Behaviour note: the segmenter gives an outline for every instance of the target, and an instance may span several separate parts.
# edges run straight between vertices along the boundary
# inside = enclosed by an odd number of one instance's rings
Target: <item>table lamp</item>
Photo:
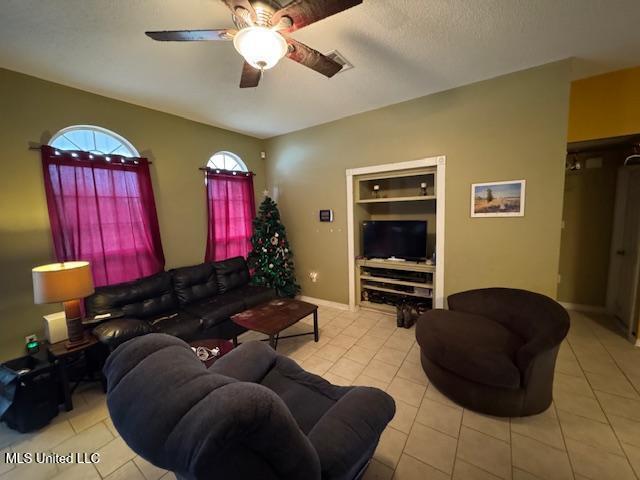
[[[64,306],[68,335],[67,348],[72,348],[86,343],[82,323],[81,315],[80,299],[90,295],[94,292],[91,268],[89,262],[83,261],[73,261],[46,265],[33,268],[32,273],[34,292],[34,303],[39,304],[62,302]]]

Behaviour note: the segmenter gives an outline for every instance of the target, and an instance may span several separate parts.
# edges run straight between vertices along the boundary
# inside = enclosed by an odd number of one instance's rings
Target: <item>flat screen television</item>
[[[367,258],[394,258],[419,261],[427,258],[427,221],[364,221],[362,225],[363,255]]]

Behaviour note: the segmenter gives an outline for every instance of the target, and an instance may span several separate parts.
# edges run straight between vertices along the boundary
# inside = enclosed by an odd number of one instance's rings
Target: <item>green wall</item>
[[[144,155],[154,161],[151,169],[167,268],[201,262],[204,256],[206,237],[206,207],[203,174],[196,169],[203,166],[212,154],[222,149],[238,153],[251,170],[256,172],[255,183],[256,196],[259,201],[265,186],[264,161],[259,158],[264,142],[257,139],[49,82],[0,68],[0,160],[1,166],[0,184],[0,361],[24,352],[24,336],[34,332],[42,334],[43,314],[61,310],[59,305],[33,306],[31,278],[31,267],[55,260],[53,256],[39,154],[28,150],[29,142],[47,142],[52,135],[64,127],[79,124],[98,125],[116,132],[128,139]]]
[[[344,303],[348,301],[345,169],[443,155],[447,156],[446,177],[445,295],[471,288],[491,286],[521,287],[556,297],[567,132],[570,62],[558,62],[372,111],[267,140],[269,184],[276,194],[295,255],[296,269],[305,295]],[[526,212],[522,218],[470,218],[470,187],[473,182],[527,179]],[[335,224],[319,224],[316,211],[324,208],[334,208]],[[318,283],[311,283],[307,275],[311,271],[319,272]]]
[[[348,302],[345,169],[441,155],[447,155],[445,293],[492,285],[522,287],[555,296],[559,254],[569,86],[569,62],[559,62],[398,104],[263,141],[162,113],[0,69],[0,148],[3,174],[0,178],[0,293],[0,361],[23,352],[23,336],[33,332],[41,333],[42,314],[59,310],[59,306],[36,306],[32,304],[31,267],[53,261],[51,242],[38,153],[28,150],[28,142],[46,142],[52,134],[69,125],[93,123],[123,135],[153,161],[152,173],[167,267],[197,263],[203,259],[206,235],[206,206],[202,174],[197,171],[216,150],[236,151],[257,175],[255,188],[258,202],[267,183],[276,194],[293,247],[303,294],[344,303]],[[527,179],[526,213],[524,218],[470,219],[469,211],[471,182]],[[321,208],[334,208],[336,220],[333,224],[319,224],[316,211]],[[310,283],[308,272],[319,271],[318,283]],[[261,149],[269,152],[266,164],[259,158]]]

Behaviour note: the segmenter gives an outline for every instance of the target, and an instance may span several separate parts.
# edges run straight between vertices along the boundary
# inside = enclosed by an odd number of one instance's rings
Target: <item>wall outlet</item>
[[[560,284],[562,280],[562,278],[561,274],[558,274],[557,281],[558,284]]]
[[[38,338],[36,334],[31,334],[25,337],[25,344],[27,344],[38,341]]]
[[[315,283],[317,282],[318,276],[318,272],[315,272],[313,271],[309,273],[309,276],[312,282]]]

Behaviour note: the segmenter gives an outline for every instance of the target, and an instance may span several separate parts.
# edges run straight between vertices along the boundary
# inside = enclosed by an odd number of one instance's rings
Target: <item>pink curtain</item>
[[[246,257],[251,250],[252,222],[255,216],[255,205],[253,183],[253,173],[238,173],[234,175],[230,173],[218,173],[206,172],[208,216],[209,216],[207,245],[205,259],[207,261],[216,261],[238,256]]]
[[[47,202],[55,252],[58,261],[86,260],[91,263],[95,286],[109,285],[135,279],[162,271],[165,263],[148,163],[145,158],[108,157],[82,152],[62,151],[44,145],[41,150]]]

